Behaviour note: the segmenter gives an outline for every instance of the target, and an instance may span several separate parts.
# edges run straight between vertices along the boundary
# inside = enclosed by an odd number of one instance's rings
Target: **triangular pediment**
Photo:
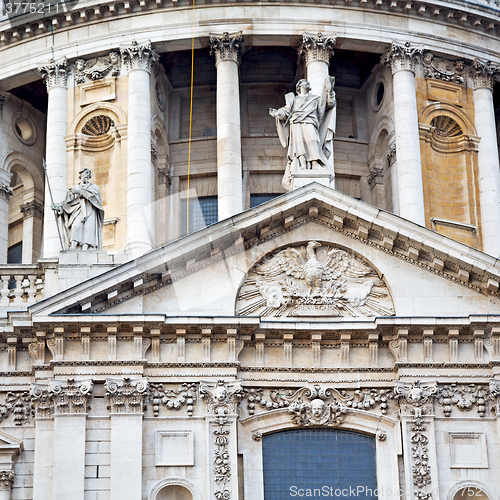
[[[350,251],[374,269],[393,295],[399,295],[405,280],[416,284],[428,281],[437,294],[462,297],[474,301],[468,313],[500,313],[499,298],[500,265],[495,258],[444,236],[332,189],[312,183],[166,245],[50,297],[30,307],[33,316],[44,317],[54,314],[156,314],[179,316],[213,311],[213,315],[235,316],[238,292],[249,272],[267,255],[281,248],[298,247],[314,240],[321,241],[325,247]],[[228,307],[219,309],[206,306],[216,301],[218,296],[224,296]],[[396,304],[395,315],[405,315],[409,312]],[[425,296],[427,292],[423,289],[414,294]],[[405,297],[411,297],[412,291],[406,290]],[[477,300],[484,302],[476,311]],[[204,304],[197,308],[197,300]]]

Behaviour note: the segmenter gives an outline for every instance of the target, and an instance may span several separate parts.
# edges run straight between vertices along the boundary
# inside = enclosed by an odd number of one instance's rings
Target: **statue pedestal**
[[[330,182],[332,175],[327,172],[322,172],[311,170],[303,172],[297,173],[292,174],[292,189],[294,189],[302,187],[313,182],[318,182],[318,183],[327,187],[330,187]]]

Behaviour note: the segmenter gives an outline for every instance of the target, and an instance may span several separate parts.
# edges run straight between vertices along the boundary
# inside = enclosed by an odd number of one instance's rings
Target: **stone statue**
[[[269,111],[270,115],[276,118],[276,123],[280,140],[283,147],[288,148],[288,160],[283,182],[284,188],[291,190],[293,174],[301,171],[312,170],[331,170],[327,162],[333,151],[333,141],[335,130],[336,102],[334,89],[335,77],[327,77],[325,81],[323,91],[321,96],[311,94],[311,87],[308,81],[304,79],[299,80],[296,86],[297,95],[290,93],[285,95],[286,105],[278,110],[271,108]]]
[[[102,250],[102,231],[104,216],[104,212],[99,188],[94,184],[90,182],[91,172],[88,168],[84,168],[79,172],[80,182],[68,191],[63,202],[51,205],[51,207],[56,213],[64,248],[67,249],[79,249],[84,251],[88,249]]]

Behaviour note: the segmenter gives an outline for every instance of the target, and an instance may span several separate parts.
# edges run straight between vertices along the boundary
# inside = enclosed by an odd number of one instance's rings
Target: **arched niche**
[[[197,488],[189,481],[183,478],[178,478],[174,477],[164,479],[155,484],[148,495],[148,500],[201,500],[201,496]]]
[[[455,484],[450,488],[446,497],[446,500],[466,500],[472,498],[480,500],[497,500],[497,497],[494,492],[486,485],[478,481],[470,480],[464,480]]]
[[[477,151],[479,142],[472,121],[458,106],[444,103],[434,103],[423,109],[420,115],[420,137],[426,225],[438,232],[475,248],[481,248],[480,227],[480,213],[478,179],[478,166]]]

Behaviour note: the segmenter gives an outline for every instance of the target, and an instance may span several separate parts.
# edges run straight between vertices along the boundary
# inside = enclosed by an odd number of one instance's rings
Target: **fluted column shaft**
[[[51,61],[46,65],[38,68],[45,81],[48,93],[47,125],[46,142],[46,171],[47,175],[45,188],[43,243],[43,258],[56,257],[61,249],[61,242],[59,237],[54,211],[50,208],[51,200],[48,183],[49,183],[53,199],[55,203],[61,202],[65,197],[67,190],[67,149],[65,138],[67,131],[67,81],[68,67],[66,59],[57,62]]]
[[[419,56],[421,51],[410,47],[408,43],[403,46],[393,43],[391,49],[382,57],[382,62],[390,65],[393,76],[394,112],[396,143],[398,190],[399,208],[399,215],[420,225],[425,226],[425,220],[423,190],[418,121],[414,65]]]
[[[478,161],[483,251],[496,257],[500,255],[500,168],[493,100],[493,87],[495,73],[500,73],[499,68],[494,68],[489,63],[484,64],[476,59],[473,64],[472,73],[476,132],[480,139],[478,150]]]
[[[211,49],[216,58],[217,78],[217,162],[218,184],[218,219],[222,220],[237,214],[243,210],[243,194],[241,148],[240,96],[239,91],[239,76],[238,71],[243,40],[241,32],[234,35],[225,33],[221,36],[210,35]]]
[[[140,45],[134,42],[132,46],[121,49],[122,58],[128,69],[128,125],[127,148],[127,231],[126,252],[130,257],[135,258],[151,250],[154,244],[154,174],[151,159],[151,98],[150,79],[151,69],[157,60],[157,56],[151,46],[150,42]]]

